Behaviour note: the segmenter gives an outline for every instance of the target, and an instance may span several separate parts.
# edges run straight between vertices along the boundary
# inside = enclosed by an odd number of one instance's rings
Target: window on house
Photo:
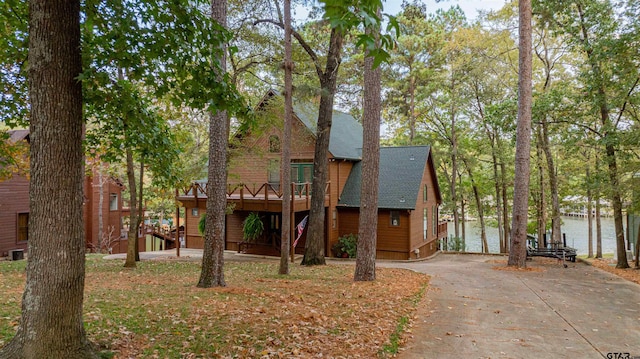
[[[20,242],[28,241],[28,231],[29,213],[18,213],[17,222],[18,220],[17,227],[17,241]]]
[[[109,208],[111,211],[115,211],[118,210],[119,206],[118,205],[118,194],[116,193],[112,193],[110,194],[109,203]]]
[[[313,163],[293,163],[291,166],[291,182],[296,183],[295,190],[295,195],[304,194],[311,190],[310,186],[304,185],[312,182],[313,168]]]
[[[428,210],[429,209],[425,208],[423,210],[423,240],[425,241],[427,240],[428,226]]]
[[[332,213],[332,227],[333,229],[337,228],[337,211],[335,208]]]
[[[423,189],[423,202],[427,203],[428,197],[427,184],[424,184]]]
[[[400,226],[400,216],[399,211],[390,211],[390,225],[393,226]]]
[[[271,159],[270,161],[269,159],[268,174],[268,183],[272,186],[274,190],[279,190],[280,184],[280,169],[279,160],[275,159]]]
[[[280,141],[279,137],[275,135],[271,135],[269,138],[269,152],[274,153],[279,153],[281,150]]]
[[[197,217],[199,214],[199,209],[197,208],[192,208],[191,210],[192,216]]]
[[[432,206],[432,214],[433,218],[432,225],[433,231],[432,229],[433,235],[437,235],[437,226],[438,210],[437,206]]]

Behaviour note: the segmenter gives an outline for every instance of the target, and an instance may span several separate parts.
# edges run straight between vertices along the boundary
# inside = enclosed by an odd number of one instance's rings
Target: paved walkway
[[[505,257],[442,254],[428,261],[407,263],[379,263],[384,266],[409,268],[432,276],[426,302],[419,310],[417,322],[412,330],[413,338],[399,357],[405,358],[608,358],[607,353],[619,352],[630,353],[623,358],[640,357],[640,286],[582,263],[569,263],[566,269],[554,261],[535,259],[531,266],[540,267],[542,271],[517,272],[493,269],[504,266]]]

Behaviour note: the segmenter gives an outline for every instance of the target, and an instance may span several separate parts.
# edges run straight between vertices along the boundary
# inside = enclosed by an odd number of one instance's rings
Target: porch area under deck
[[[225,249],[252,252],[265,255],[279,255],[279,241],[281,234],[280,226],[282,210],[283,194],[280,186],[268,183],[259,185],[235,184],[228,184],[226,192],[227,204],[234,214],[227,215],[226,222]],[[197,228],[197,222],[202,214],[206,212],[207,190],[207,182],[196,182],[186,189],[176,191],[176,197],[181,206],[187,208],[186,219],[186,248],[202,248],[203,240]],[[292,243],[295,238],[295,227],[309,211],[311,206],[311,183],[291,183],[291,219],[290,236]],[[242,216],[250,212],[257,212],[264,215],[265,232],[263,238],[249,245],[242,240]],[[296,253],[303,251],[306,237],[306,232],[295,250]],[[329,183],[326,184],[325,209],[329,206]]]

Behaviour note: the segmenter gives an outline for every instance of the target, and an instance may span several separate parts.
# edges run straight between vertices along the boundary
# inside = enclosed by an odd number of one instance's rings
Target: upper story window
[[[427,184],[424,184],[423,187],[423,202],[425,202],[425,204],[428,200],[428,189]]]
[[[277,153],[281,151],[280,140],[278,136],[276,135],[271,135],[269,138],[269,152],[273,153]]]
[[[109,209],[112,211],[118,210],[118,194],[116,193],[112,193],[110,194],[109,203]]]

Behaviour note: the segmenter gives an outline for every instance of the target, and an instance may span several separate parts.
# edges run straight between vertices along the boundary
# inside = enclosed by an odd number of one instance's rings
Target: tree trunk
[[[363,141],[362,176],[360,202],[359,225],[356,262],[354,281],[372,281],[376,279],[375,267],[378,219],[378,209],[380,142],[381,92],[381,67],[373,68],[374,58],[366,55],[364,64]],[[377,32],[369,26],[366,32],[372,36],[376,36]]]
[[[284,46],[285,50],[284,67],[284,119],[282,149],[281,169],[283,190],[282,196],[282,211],[281,242],[279,274],[289,274],[289,255],[291,236],[291,181],[291,131],[293,115],[292,100],[293,91],[292,78],[293,64],[292,60],[291,27],[291,0],[284,0],[284,21],[285,29]]]
[[[538,173],[539,185],[539,195],[536,202],[537,222],[537,230],[538,238],[541,239],[546,232],[546,208],[545,197],[544,174],[544,170],[542,162],[542,156],[543,156],[541,147],[542,145],[542,135],[541,126],[537,126],[537,137],[536,148]]]
[[[224,279],[224,263],[226,204],[227,167],[228,127],[229,126],[227,112],[217,110],[209,114],[209,159],[204,244],[201,274],[197,286],[204,288],[227,285]],[[211,0],[212,18],[226,28],[227,8],[227,0]],[[226,71],[226,45],[224,45],[218,60],[222,71]],[[222,80],[223,74],[217,74],[218,78]]]
[[[138,207],[138,213],[136,229],[137,228],[142,231],[142,235],[146,242],[146,228],[141,225],[143,221],[144,213],[143,200],[144,178],[144,158],[141,158],[140,161],[139,184]],[[140,261],[139,246],[139,241],[137,238],[136,242],[135,251],[135,258],[136,262]]]
[[[104,238],[104,226],[103,222],[104,204],[104,182],[102,168],[102,163],[98,161],[98,184],[99,188],[98,219],[98,253],[103,253],[103,247],[105,243]],[[110,242],[110,237],[108,243]]]
[[[504,242],[504,233],[502,213],[502,204],[500,188],[500,178],[498,172],[498,167],[496,151],[496,144],[492,140],[492,162],[494,178],[494,182],[496,202],[496,212],[499,240],[499,249],[500,253],[506,253],[506,250]]]
[[[634,254],[634,269],[640,269],[640,257],[639,259],[640,251],[640,246],[639,248],[640,242],[640,225],[637,229],[637,234],[635,243]]]
[[[461,214],[460,218],[461,232],[461,238],[460,236],[462,247],[461,251],[466,251],[466,210],[464,198],[463,196],[460,196],[460,208]]]
[[[552,224],[552,243],[562,243],[560,207],[559,197],[558,178],[549,141],[548,126],[545,116],[542,116],[541,124],[542,130],[542,148],[546,157],[552,203],[552,212],[551,216]]]
[[[596,258],[602,258],[602,236],[601,213],[601,207],[599,190],[596,190],[595,208],[596,226]]]
[[[506,168],[505,163],[501,161],[500,165],[501,169],[501,178],[502,204],[503,208],[502,212],[504,231],[503,229],[504,237],[504,243],[505,253],[508,253],[510,250],[510,228],[508,219],[509,215],[508,198],[507,191]]]
[[[451,140],[450,138],[451,154],[452,171],[450,185],[451,201],[454,205],[453,213],[454,221],[454,230],[456,239],[460,240],[460,221],[458,211],[456,207],[458,202],[457,193],[457,143],[455,127],[456,125],[456,119],[455,106],[452,104],[450,111],[451,131]],[[453,74],[452,77],[451,91],[453,91],[454,85]]]
[[[328,151],[332,118],[334,97],[336,90],[338,69],[341,61],[340,56],[343,43],[343,35],[341,31],[334,28],[331,32],[330,43],[325,70],[320,77],[321,93],[316,134],[311,202],[305,251],[301,265],[325,265],[324,253],[325,231],[325,197],[328,174]]]
[[[520,0],[519,5],[519,75],[518,118],[516,136],[516,155],[514,189],[514,199],[512,223],[511,244],[509,255],[508,265],[522,268],[526,267],[526,249],[528,210],[530,164],[529,160],[530,152],[532,89],[532,34],[531,19],[532,13],[531,0]]]
[[[558,178],[549,141],[549,123],[548,125],[546,114],[542,114],[539,127],[539,145],[544,152],[547,164],[547,168],[549,179],[549,187],[551,194],[552,210],[551,219],[552,235],[551,242],[558,244],[562,242],[561,229],[560,207],[559,200]],[[543,62],[545,73],[544,92],[548,93],[551,83],[551,74],[553,65],[547,54],[546,44],[543,42],[545,52],[544,57],[542,54],[538,54],[539,59]]]
[[[582,33],[582,44],[594,77],[597,94],[597,103],[599,107],[601,124],[603,129],[603,134],[602,139],[605,144],[605,156],[608,167],[609,183],[611,190],[611,198],[613,209],[616,238],[617,256],[617,263],[616,268],[624,269],[629,267],[627,260],[623,225],[621,192],[619,183],[616,154],[616,146],[617,136],[615,127],[610,118],[607,95],[604,76],[600,65],[595,57],[591,46],[584,14],[582,7],[579,4],[577,8],[579,14]]]
[[[415,100],[416,84],[416,79],[413,73],[412,65],[410,65],[409,72],[410,76],[409,95],[410,100],[409,117],[409,141],[408,145],[412,146],[415,138],[416,126]]]
[[[483,253],[488,253],[488,244],[484,219],[483,208],[478,188],[477,184],[475,182],[471,168],[468,163],[467,164],[465,160],[465,165],[472,184],[472,187],[477,208],[480,225],[481,232],[480,234],[482,250]]]
[[[629,268],[629,266],[626,254],[626,248],[624,238],[624,234],[622,208],[622,201],[620,191],[620,186],[617,171],[617,164],[614,146],[611,144],[611,140],[607,141],[606,138],[610,136],[605,135],[606,150],[609,173],[609,179],[611,183],[612,199],[616,240],[617,263],[615,268],[624,269]]]
[[[588,258],[593,258],[593,227],[592,204],[592,192],[590,182],[587,185],[587,208],[588,230]],[[586,173],[587,182],[590,177],[590,169],[587,164]]]
[[[83,295],[85,276],[85,245],[83,221],[83,196],[84,160],[82,144],[83,128],[81,83],[76,78],[82,72],[80,50],[80,1],[31,0],[29,4],[29,94],[31,115],[30,120],[30,216],[28,226],[28,260],[26,270],[26,283],[23,294],[21,319],[15,336],[0,352],[2,359],[27,358],[97,358],[87,339],[83,325]]]
[[[138,238],[138,226],[137,228],[138,221],[137,200],[136,189],[137,185],[135,180],[135,176],[133,164],[133,154],[131,148],[127,148],[126,151],[127,178],[129,187],[130,215],[127,251],[124,267],[132,268],[136,268],[136,249]]]

